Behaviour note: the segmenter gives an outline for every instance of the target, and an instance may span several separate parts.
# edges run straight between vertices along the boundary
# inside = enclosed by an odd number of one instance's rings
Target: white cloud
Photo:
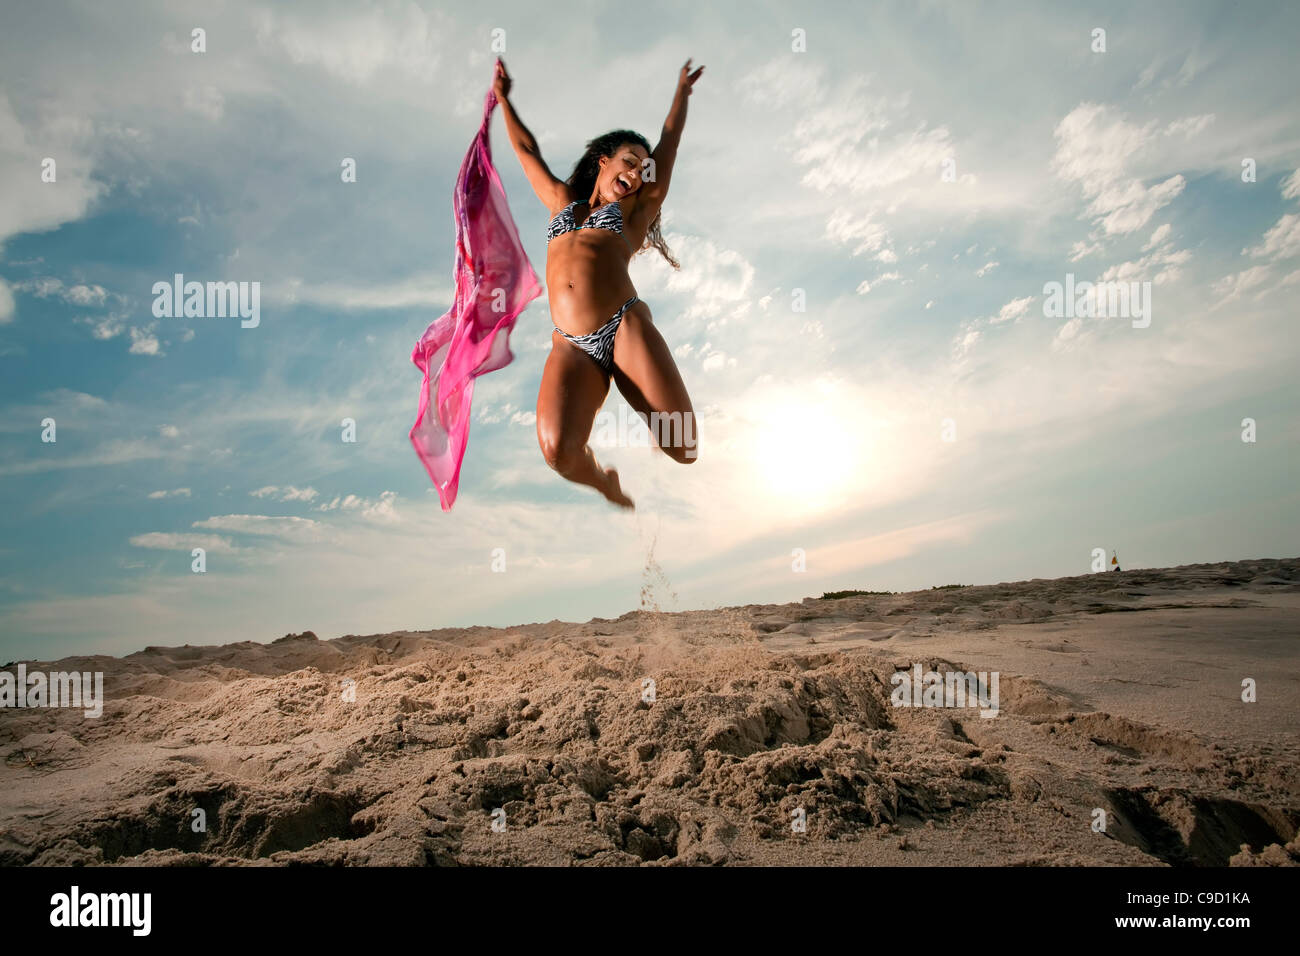
[[[91,327],[92,336],[97,340],[108,340],[116,337],[124,332],[126,328],[125,321],[127,313],[112,312],[107,316],[82,316],[75,321]]]
[[[1159,91],[1167,91],[1184,87],[1210,62],[1199,51],[1193,50],[1185,56],[1181,64],[1177,70],[1166,74],[1157,87]],[[1158,76],[1170,61],[1168,56],[1157,60],[1143,70],[1133,88],[1134,91],[1151,87]]]
[[[1223,277],[1212,285],[1213,291],[1221,296],[1220,305],[1238,298],[1246,293],[1259,288],[1269,277],[1272,273],[1272,267],[1265,265],[1252,267],[1237,273]]]
[[[95,139],[93,127],[52,117],[32,121],[30,126],[20,121],[7,94],[0,89],[0,245],[16,234],[48,231],[81,218],[106,188],[91,179],[92,164],[85,155]],[[54,159],[57,180],[52,183],[36,180],[46,159]]]
[[[970,328],[959,334],[954,342],[954,358],[960,359],[966,355],[973,347],[980,338],[983,333],[978,329]]]
[[[271,516],[239,514],[212,517],[194,522],[193,527],[216,531],[309,540],[319,537],[321,529],[320,523],[312,519],[289,516]]]
[[[943,162],[953,157],[954,149],[948,129],[942,126],[930,129],[907,116],[907,96],[872,95],[869,77],[858,75],[822,85],[813,98],[803,104],[792,132],[795,162],[806,167],[803,183],[823,192],[875,195],[907,182],[937,184]]]
[[[363,516],[373,519],[389,522],[395,522],[399,517],[394,506],[397,493],[390,491],[383,491],[379,500],[362,509]]]
[[[1214,114],[1205,114],[1187,117],[1169,123],[1165,129],[1165,135],[1170,136],[1182,135],[1188,138],[1197,135],[1205,129],[1215,118]]]
[[[1152,234],[1148,242],[1142,247],[1142,251],[1148,251],[1163,244],[1170,236],[1172,229],[1170,223],[1165,223],[1156,229]]]
[[[79,283],[68,287],[61,279],[51,276],[42,276],[18,282],[14,288],[42,299],[55,297],[66,303],[82,307],[100,307],[105,305],[110,298],[120,303],[125,301],[122,296],[109,292],[100,285]]]
[[[21,291],[29,293],[39,298],[46,298],[60,293],[64,287],[62,281],[54,277],[45,276],[22,281],[16,287]]]
[[[1013,320],[1018,320],[1027,314],[1029,307],[1035,299],[1034,295],[1027,297],[1014,299],[1004,305],[1000,310],[997,316],[990,318],[990,324],[999,324]]]
[[[976,270],[975,275],[981,278],[999,266],[1001,264],[996,261],[989,261],[983,266]]]
[[[42,276],[22,281],[15,286],[19,290],[42,299],[55,298],[68,304],[84,308],[103,307],[111,301],[124,305],[127,301],[123,296],[110,292],[100,285],[81,283],[68,286],[61,279],[51,276]],[[126,331],[126,322],[130,311],[123,309],[111,312],[106,316],[86,315],[73,320],[79,324],[89,326],[93,337],[97,340],[104,341],[112,339]],[[133,337],[133,344],[129,351],[136,354],[158,354],[158,342],[145,330]]]
[[[1286,213],[1264,234],[1259,245],[1242,249],[1242,255],[1271,260],[1277,262],[1300,254],[1300,214]],[[1274,273],[1269,265],[1247,269],[1234,275],[1226,276],[1214,285],[1214,289],[1223,296],[1218,306],[1247,292],[1257,289]],[[1300,170],[1296,170],[1282,182],[1281,191],[1283,198],[1290,199],[1300,197]],[[1281,286],[1291,285],[1294,272],[1282,279]],[[1255,298],[1265,295],[1270,290],[1260,290]]]
[[[170,490],[159,490],[148,493],[148,499],[163,499],[171,497],[191,497],[191,489],[187,487],[183,487]]]
[[[268,301],[286,305],[305,304],[347,311],[356,310],[399,309],[419,307],[449,307],[455,296],[445,279],[430,272],[398,280],[367,285],[345,282],[310,283],[297,278],[278,283],[265,290]]]
[[[1182,267],[1191,259],[1191,251],[1174,249],[1170,239],[1172,232],[1171,224],[1166,223],[1155,229],[1147,242],[1143,245],[1142,250],[1148,254],[1137,259],[1110,266],[1099,277],[1099,281],[1118,281],[1123,282],[1145,280],[1152,280],[1157,286],[1178,280],[1182,275]]]
[[[90,410],[103,410],[109,405],[104,399],[87,393],[65,388],[58,388],[43,393],[41,397],[46,401],[59,405],[64,405],[75,409]]]
[[[188,552],[195,548],[201,548],[210,553],[232,553],[238,550],[228,538],[213,535],[151,532],[131,537],[128,542],[135,547],[166,550],[178,550]]]
[[[87,454],[39,458],[0,465],[0,475],[32,474],[47,471],[82,468],[92,468],[100,470],[107,467],[166,457],[166,453],[159,449],[156,442],[141,440],[127,440],[113,439],[104,442]]]
[[[1281,191],[1283,198],[1290,199],[1300,198],[1300,169],[1298,169],[1284,180],[1281,187]]]
[[[166,355],[161,351],[159,339],[152,333],[153,325],[142,328],[131,327],[129,331],[132,344],[127,351],[131,354],[158,356]]]
[[[1176,280],[1182,276],[1182,267],[1191,259],[1190,250],[1177,250],[1169,248],[1162,248],[1145,257],[1111,266],[1101,274],[1100,281],[1133,281],[1151,279],[1156,285],[1163,285]]]
[[[312,487],[299,488],[295,486],[265,486],[250,492],[251,496],[259,498],[271,497],[281,501],[299,501],[310,502],[318,496],[318,492]]]
[[[1104,235],[1127,234],[1143,227],[1155,213],[1181,193],[1185,185],[1185,179],[1178,173],[1148,187],[1128,171],[1133,160],[1155,141],[1154,122],[1140,127],[1127,121],[1110,107],[1084,102],[1066,115],[1056,127],[1057,149],[1052,161],[1053,168],[1061,178],[1078,184],[1089,203],[1086,214]]]
[[[891,241],[889,232],[885,226],[874,218],[870,212],[845,206],[836,206],[827,222],[825,235],[833,241],[846,244],[856,244],[851,255],[855,256],[866,253],[877,253],[876,258],[889,251],[887,247]]]
[[[1175,86],[1180,87],[1186,86],[1202,69],[1208,63],[1197,50],[1192,50],[1186,57],[1172,81]]]
[[[74,304],[83,306],[104,305],[107,294],[106,290],[98,285],[92,285],[78,284],[66,290],[64,296],[65,300]]]
[[[9,284],[0,276],[0,324],[6,323],[10,322],[13,318],[15,310],[15,302]]]
[[[445,31],[439,13],[428,14],[412,3],[364,10],[351,9],[342,17],[300,16],[293,12],[262,10],[256,16],[258,41],[266,46],[282,50],[294,64],[320,67],[327,73],[348,83],[365,85],[384,76],[427,87],[437,79]]]
[[[679,318],[687,321],[698,318],[713,322],[724,322],[731,318],[744,317],[751,305],[750,294],[756,270],[740,252],[719,246],[711,240],[673,233],[665,237],[681,265],[681,270],[674,270],[658,256],[648,260],[640,258],[632,260],[638,271],[645,270],[647,289],[661,288],[668,294],[683,296],[687,303]],[[637,285],[641,286],[642,282],[638,274]]]
[[[369,499],[355,495],[337,496],[329,502],[318,506],[318,511],[357,511],[364,517],[392,522],[398,518],[394,505],[397,493],[390,491],[383,491],[378,499]]]
[[[795,105],[816,100],[819,95],[822,79],[821,69],[815,64],[809,64],[804,57],[781,56],[776,58],[740,77],[734,84],[744,102],[763,109],[778,110],[790,105]]]
[[[180,432],[179,428],[177,426],[170,424],[165,424],[159,427],[159,432],[162,437],[167,438],[174,438],[179,436]]]
[[[876,76],[830,71],[813,58],[784,55],[749,72],[736,84],[741,105],[750,107],[749,114],[777,132],[776,141],[787,149],[794,165],[804,171],[799,182],[829,197],[827,236],[837,242],[854,243],[854,255],[868,253],[889,264],[896,260],[883,219],[904,209],[950,219],[955,209],[976,210],[1023,205],[1026,189],[1021,177],[974,190],[977,177],[962,170],[953,182],[943,182],[942,175],[959,150],[947,126],[934,124],[911,108],[912,92],[896,88],[897,76],[885,73]],[[818,207],[804,200],[801,205],[812,211]]]
[[[1077,241],[1072,244],[1069,260],[1073,262],[1077,261],[1085,257],[1101,251],[1102,245],[1098,242]]]
[[[1289,213],[1282,216],[1275,225],[1266,232],[1260,245],[1243,250],[1243,254],[1256,258],[1266,258],[1273,259],[1288,258],[1300,253],[1300,214]]]
[[[1058,332],[1052,344],[1054,349],[1058,349],[1064,344],[1075,338],[1078,334],[1084,321],[1078,317],[1074,317],[1064,324]]]
[[[870,293],[872,289],[878,286],[882,283],[886,282],[899,280],[900,276],[899,272],[888,272],[880,275],[870,281],[864,280],[857,286],[856,291],[859,295],[864,295]]]
[[[707,372],[715,371],[725,367],[727,358],[724,352],[714,352],[705,357],[701,364],[702,369]]]
[[[478,408],[477,419],[480,424],[496,424],[506,420],[516,411],[516,406],[510,402],[499,405],[493,405],[487,402]]]

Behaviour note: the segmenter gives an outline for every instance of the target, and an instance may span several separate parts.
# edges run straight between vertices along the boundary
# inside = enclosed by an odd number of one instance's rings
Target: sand
[[[640,610],[614,620],[396,633],[321,641],[308,632],[264,643],[149,648],[124,658],[94,657],[27,663],[29,670],[103,670],[107,702],[101,719],[64,709],[0,709],[0,862],[10,865],[427,865],[1295,865],[1300,858],[1300,559],[1273,559],[676,613]],[[998,715],[985,718],[973,707],[893,707],[891,675],[919,663],[923,670],[998,672]],[[1257,684],[1257,702],[1240,699],[1247,677]]]

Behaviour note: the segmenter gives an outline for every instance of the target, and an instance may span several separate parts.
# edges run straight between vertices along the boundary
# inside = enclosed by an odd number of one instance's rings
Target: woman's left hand
[[[700,76],[705,66],[701,66],[693,72],[690,71],[691,63],[691,59],[688,59],[680,71],[678,85],[678,93],[683,92],[689,96],[692,91],[693,85]]]

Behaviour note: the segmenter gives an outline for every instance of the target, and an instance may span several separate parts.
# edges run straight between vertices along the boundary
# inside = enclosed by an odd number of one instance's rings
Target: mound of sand
[[[1294,865],[1300,858],[1300,656],[1295,623],[1300,601],[1300,560],[1262,560],[951,589],[667,614],[642,610],[614,620],[399,633],[321,641],[310,633],[216,647],[152,647],[122,659],[95,657],[28,663],[29,670],[103,670],[107,702],[99,720],[57,708],[0,710],[0,862],[7,864],[930,864]],[[920,663],[922,671],[998,672],[998,715],[984,719],[974,707],[893,707],[891,676]],[[1258,701],[1241,701],[1245,679],[1256,682]]]

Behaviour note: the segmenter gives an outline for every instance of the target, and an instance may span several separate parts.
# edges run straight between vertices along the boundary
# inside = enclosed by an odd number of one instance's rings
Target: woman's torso
[[[618,308],[636,293],[628,272],[628,264],[634,251],[645,241],[646,226],[637,215],[635,195],[620,200],[622,237],[615,231],[591,224],[590,216],[598,216],[597,221],[607,225],[612,224],[612,214],[602,212],[606,206],[592,210],[585,199],[572,207],[572,217],[577,227],[550,239],[547,248],[546,280],[552,320],[557,327],[573,336],[589,334],[605,324]],[[563,208],[550,210],[552,222],[570,203]]]

